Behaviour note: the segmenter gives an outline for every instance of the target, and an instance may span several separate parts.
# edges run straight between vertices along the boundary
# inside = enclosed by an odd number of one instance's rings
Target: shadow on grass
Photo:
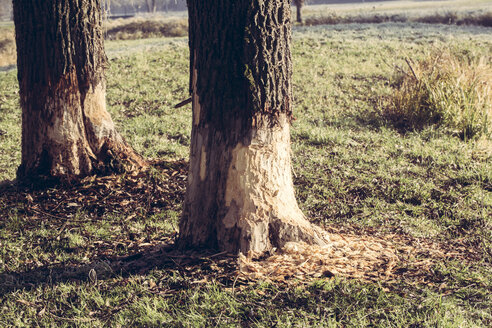
[[[26,265],[27,269],[12,269],[5,263],[5,271],[0,274],[0,295],[17,290],[72,281],[86,282],[147,273],[154,269],[177,270],[188,276],[193,276],[194,272],[206,273],[212,262],[218,267],[224,266],[224,278],[235,269],[235,261],[224,254],[215,254],[211,251],[180,251],[174,247],[173,234],[159,229],[148,231],[147,227],[153,228],[152,220],[169,221],[168,212],[179,213],[185,190],[188,163],[184,160],[175,162],[156,161],[151,168],[144,171],[112,176],[92,177],[56,185],[46,182],[27,185],[7,180],[0,183],[0,227],[3,233],[2,248],[10,244],[27,250],[31,245],[50,257],[56,249],[68,254],[83,254],[89,252],[92,256],[89,264],[82,257],[59,264],[49,260],[42,263]],[[83,247],[70,247],[68,236],[73,232],[90,238],[91,242]],[[98,240],[98,236],[91,230],[119,228],[119,233],[111,232],[109,239]],[[25,260],[15,260],[18,250],[11,253],[7,255],[14,258],[14,266],[18,268],[26,264],[19,264]],[[133,224],[146,227],[136,232],[128,228]],[[48,231],[46,236],[37,232],[41,225]],[[121,245],[126,255],[121,257]]]
[[[10,65],[4,66],[0,66],[0,72],[8,72],[17,68],[18,67],[14,64]]]
[[[223,252],[219,253],[209,250],[195,250],[182,251],[172,244],[162,244],[129,255],[109,258],[97,257],[87,264],[74,264],[68,263],[56,265],[47,265],[23,272],[6,272],[0,275],[0,296],[19,290],[32,289],[45,285],[49,286],[62,283],[75,282],[90,282],[95,284],[99,281],[120,277],[125,278],[135,275],[145,275],[156,269],[167,271],[178,271],[187,278],[186,286],[174,286],[178,289],[191,287],[191,282],[197,280],[203,280],[205,276],[213,276],[215,280],[225,285],[232,285],[238,269],[236,258]]]

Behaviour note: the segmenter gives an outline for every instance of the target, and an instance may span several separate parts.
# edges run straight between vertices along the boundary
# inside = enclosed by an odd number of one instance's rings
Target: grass
[[[397,1],[385,1],[373,2],[373,1],[362,3],[361,1],[345,3],[322,5],[311,5],[305,6],[304,11],[306,17],[325,13],[334,12],[349,16],[355,16],[370,13],[380,15],[404,15],[413,17],[426,15],[430,13],[444,13],[448,12],[467,13],[474,13],[490,11],[491,0],[477,0],[473,1],[461,0],[428,0],[424,1],[402,0]]]
[[[492,12],[481,12],[463,13],[449,11],[445,12],[437,12],[430,14],[424,14],[415,16],[411,16],[404,14],[366,13],[354,15],[345,14],[340,14],[336,12],[330,12],[308,17],[304,23],[309,26],[314,25],[322,25],[326,24],[331,25],[357,23],[361,24],[376,23],[393,22],[402,23],[407,22],[433,24],[464,25],[474,25],[479,26],[492,27]]]
[[[333,327],[489,327],[492,323],[492,269],[492,166],[490,144],[481,140],[464,141],[444,127],[430,126],[403,134],[379,114],[381,99],[394,93],[393,76],[396,67],[406,67],[405,58],[425,60],[429,49],[447,47],[486,56],[492,51],[491,28],[458,26],[433,26],[413,24],[393,24],[296,27],[293,34],[295,121],[292,128],[294,177],[299,203],[304,212],[314,223],[348,232],[383,236],[393,234],[424,242],[432,242],[464,255],[434,263],[424,280],[396,278],[397,284],[365,282],[339,277],[302,281],[291,280],[288,285],[260,281],[249,283],[227,278],[221,261],[203,260],[199,266],[180,262],[164,265],[144,257],[149,264],[131,272],[110,270],[107,265],[116,263],[115,257],[133,255],[173,238],[180,211],[180,197],[170,193],[177,187],[165,188],[176,170],[170,166],[159,167],[140,177],[124,176],[117,178],[123,189],[109,184],[111,180],[94,180],[87,189],[55,189],[29,191],[0,195],[0,326],[113,327],[205,326],[284,327],[320,326]],[[108,74],[108,106],[125,138],[143,155],[171,163],[188,156],[191,115],[189,107],[174,110],[173,105],[187,98],[188,83],[187,40],[183,38],[111,41],[107,45],[110,67]],[[13,178],[20,159],[20,116],[14,70],[0,73],[0,181]],[[88,277],[92,268],[97,274],[97,279]]]
[[[465,25],[492,27],[492,13],[490,9],[492,0],[477,0],[472,2],[464,0],[442,0],[440,1],[392,1],[360,3],[356,2],[344,4],[316,5],[304,6],[305,26],[323,25],[385,23],[393,22],[400,23],[415,23]],[[175,12],[173,16],[145,16],[126,19],[107,20],[104,22],[105,38],[109,40],[135,40],[145,38],[174,37],[183,37],[187,35],[188,25],[185,12]],[[0,22],[0,69],[4,66],[10,67],[16,64],[16,57],[14,27],[12,22]]]
[[[180,17],[163,18],[158,16],[151,18],[145,18],[139,17],[128,19],[121,19],[104,21],[104,35],[107,40],[132,40],[146,38],[171,37],[178,37],[187,36],[188,32],[188,24],[187,19]],[[8,22],[0,25],[0,69],[4,70],[16,65],[16,51],[14,27],[12,22]]]
[[[188,32],[188,24],[187,19],[183,18],[163,19],[153,18],[155,19],[135,18],[130,19],[123,19],[107,21],[105,25],[106,31],[106,38],[112,40],[124,40],[157,37],[174,37],[187,36]]]
[[[362,23],[404,22],[411,23],[446,24],[492,26],[492,13],[490,9],[492,1],[488,0],[480,0],[471,2],[463,0],[446,0],[442,1],[396,1],[370,2],[362,3],[358,2],[342,4],[318,5],[312,5],[306,6],[304,10],[305,23],[307,25]]]
[[[454,53],[452,49],[434,49],[427,57],[417,62],[410,59],[406,60],[408,68],[397,72],[394,83],[397,89],[383,109],[383,114],[397,126],[403,129],[414,129],[433,124],[441,124],[450,128],[464,139],[484,137],[490,140],[492,133],[492,62],[490,58],[481,56],[475,57],[473,53]]]
[[[0,26],[0,67],[5,66],[12,65],[15,63],[16,59],[15,38],[13,28],[12,26]]]

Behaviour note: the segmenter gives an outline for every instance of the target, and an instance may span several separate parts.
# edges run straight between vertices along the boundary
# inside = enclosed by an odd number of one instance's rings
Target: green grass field
[[[316,15],[325,14],[331,12],[336,12],[345,15],[372,14],[401,14],[413,16],[417,16],[443,12],[455,12],[460,13],[482,11],[490,11],[491,0],[476,0],[472,1],[464,0],[426,0],[422,1],[402,0],[397,1],[369,1],[365,2],[361,1],[355,1],[348,3],[341,3],[316,5],[308,4],[305,8],[305,15]]]
[[[473,1],[457,0],[421,1],[402,1],[355,2],[338,4],[312,5],[305,6],[303,13],[305,19],[303,24],[310,25],[352,23],[371,23],[394,22],[415,22],[437,24],[468,25],[474,25],[492,27],[492,0],[486,0]]]
[[[295,120],[292,127],[293,171],[299,204],[308,218],[328,229],[336,229],[345,233],[407,240],[414,247],[432,245],[449,255],[431,261],[427,270],[410,274],[412,267],[396,272],[391,284],[381,280],[365,281],[340,276],[302,280],[292,277],[284,283],[238,280],[235,265],[228,258],[208,256],[168,257],[159,253],[158,246],[174,238],[180,213],[190,138],[191,108],[173,109],[174,105],[188,97],[188,51],[186,38],[154,39],[106,42],[110,66],[108,74],[108,105],[119,129],[133,147],[143,156],[161,161],[153,169],[135,176],[129,174],[113,178],[87,178],[81,185],[34,190],[17,189],[5,180],[13,180],[20,161],[20,114],[15,70],[0,73],[0,178],[2,182],[0,198],[0,326],[31,327],[205,327],[312,327],[490,327],[492,322],[492,146],[489,140],[481,139],[465,142],[448,129],[432,125],[417,131],[399,132],[381,116],[381,100],[392,93],[395,67],[404,67],[406,58],[417,60],[433,49],[450,48],[458,52],[489,56],[492,51],[492,32],[490,28],[413,24],[348,25],[296,27],[293,33]],[[428,260],[424,251],[409,255],[415,263]],[[125,267],[126,262],[143,256],[135,267]]]

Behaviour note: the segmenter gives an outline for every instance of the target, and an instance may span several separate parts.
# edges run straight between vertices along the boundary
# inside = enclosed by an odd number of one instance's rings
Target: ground
[[[394,263],[352,273],[333,270],[311,273],[312,263],[298,263],[304,270],[264,276],[256,263],[239,263],[235,258],[216,252],[180,252],[168,246],[174,241],[185,184],[191,124],[191,107],[172,107],[188,97],[187,39],[183,38],[107,42],[110,70],[108,74],[108,107],[121,132],[138,152],[155,162],[147,171],[111,177],[92,177],[72,185],[35,189],[12,185],[20,155],[20,111],[14,70],[0,73],[0,225],[0,326],[197,326],[310,326],[487,327],[492,324],[491,271],[492,166],[490,144],[483,140],[465,142],[448,130],[432,126],[420,131],[399,132],[380,116],[381,99],[392,93],[394,66],[403,66],[405,58],[419,59],[431,48],[450,47],[465,52],[489,55],[492,51],[491,28],[398,24],[352,25],[296,27],[293,34],[295,121],[292,126],[294,179],[299,205],[310,220],[348,241],[378,242],[398,255]],[[239,266],[253,265],[240,274]]]

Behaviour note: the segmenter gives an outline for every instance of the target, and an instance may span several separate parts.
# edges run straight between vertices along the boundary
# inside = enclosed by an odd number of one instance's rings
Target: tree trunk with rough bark
[[[20,101],[22,109],[22,160],[18,172],[19,179],[35,179],[39,177],[68,178],[96,173],[108,173],[131,169],[145,164],[144,160],[131,149],[117,132],[110,116],[106,109],[104,72],[107,64],[104,48],[102,25],[101,4],[99,0],[13,0],[18,60],[18,78],[20,89]]]
[[[274,247],[282,247],[286,242],[295,241],[323,244],[323,232],[308,222],[298,207],[295,197],[291,172],[289,127],[292,117],[292,101],[291,84],[292,66],[290,46],[291,32],[289,0],[217,0],[211,1],[189,0],[190,44],[190,87],[192,94],[193,120],[189,177],[182,218],[180,224],[180,246],[185,247],[198,247],[215,248],[235,253],[252,251],[258,253],[269,251]]]

